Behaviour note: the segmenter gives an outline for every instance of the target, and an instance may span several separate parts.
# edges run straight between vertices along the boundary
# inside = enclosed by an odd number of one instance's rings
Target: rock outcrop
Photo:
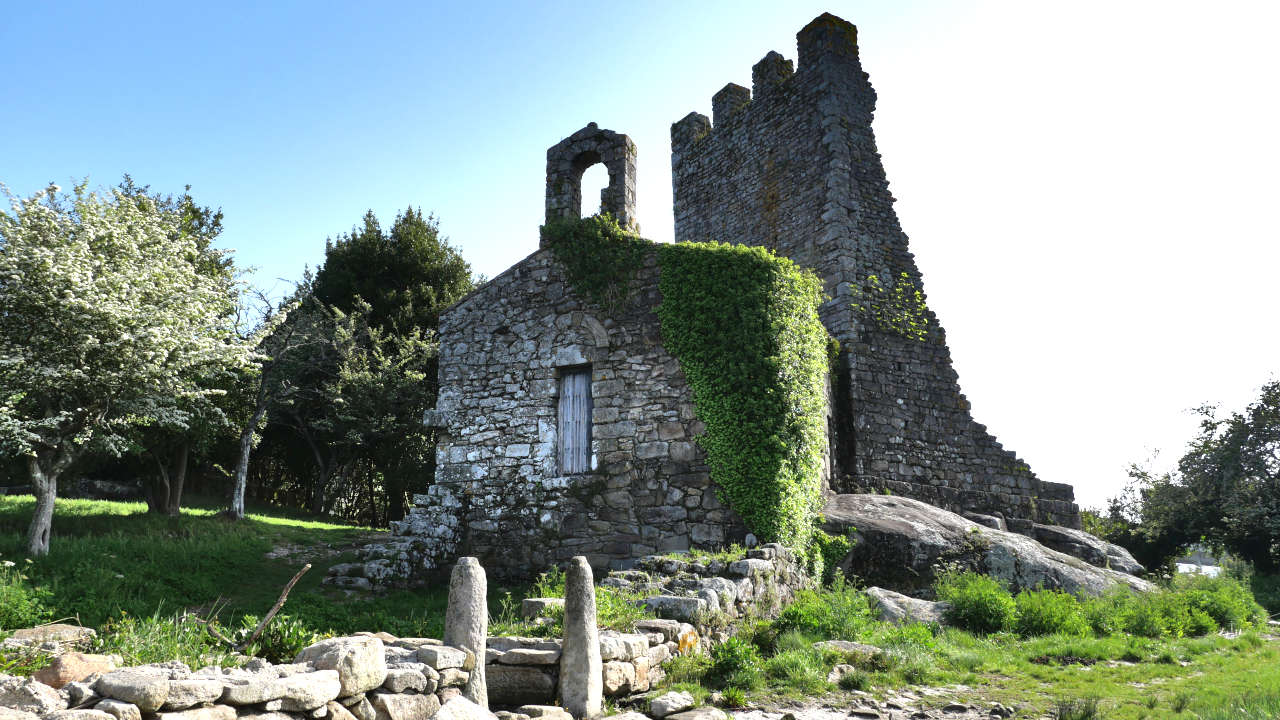
[[[1033,528],[1034,538],[1042,544],[1054,550],[1074,556],[1096,566],[1108,568],[1133,575],[1137,575],[1146,572],[1146,568],[1140,563],[1124,548],[1105,541],[1081,530],[1060,526],[1035,524]]]
[[[851,535],[855,545],[840,564],[841,570],[866,582],[915,596],[929,595],[939,565],[951,564],[989,574],[1008,583],[1013,590],[1040,586],[1076,593],[1098,594],[1118,583],[1139,591],[1153,590],[1151,583],[1117,570],[1092,565],[1078,558],[1053,550],[1026,536],[982,526],[959,515],[913,499],[875,494],[844,494],[831,497],[824,508],[824,529],[830,533]]]

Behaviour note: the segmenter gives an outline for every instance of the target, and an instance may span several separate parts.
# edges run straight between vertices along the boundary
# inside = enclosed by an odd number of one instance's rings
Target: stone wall
[[[790,549],[771,543],[733,556],[657,555],[640,558],[632,569],[611,571],[599,584],[643,597],[645,607],[659,618],[638,621],[631,632],[601,631],[599,637],[604,695],[614,698],[650,690],[664,678],[662,666],[672,658],[688,652],[705,652],[731,634],[731,622],[745,617],[773,619],[799,590],[813,588],[813,580],[805,574]],[[557,688],[561,640],[541,638],[490,637],[488,643],[486,674],[491,703],[514,705],[552,702]],[[563,607],[563,600],[552,598],[525,598],[522,613],[531,621]]]
[[[430,717],[461,693],[477,660],[471,652],[428,639],[399,639],[382,633],[327,639],[305,649],[293,663],[274,664],[255,657],[242,667],[228,668],[212,665],[193,670],[179,661],[119,668],[119,657],[71,652],[58,655],[49,666],[30,678],[0,676],[0,713],[9,720],[141,720],[143,716],[157,720],[401,720]]]
[[[596,568],[615,566],[647,554],[743,542],[746,532],[738,517],[717,500],[702,451],[692,439],[704,429],[696,419],[687,383],[677,363],[660,342],[656,254],[652,253],[634,279],[626,306],[606,316],[572,292],[550,250],[540,250],[451,307],[440,319],[440,396],[430,422],[440,427],[436,479],[426,495],[417,497],[408,517],[391,528],[408,545],[385,561],[402,578],[447,563],[461,551],[480,557],[490,572],[502,576],[526,576],[577,555],[586,555]],[[561,474],[556,451],[558,378],[561,372],[586,365],[591,367],[591,473]]]
[[[1003,515],[1012,529],[1029,533],[1032,521],[1080,527],[1071,486],[1039,480],[1028,466],[973,420],[953,370],[943,330],[931,310],[925,313],[929,327],[924,339],[906,337],[865,321],[853,305],[872,274],[889,286],[904,273],[914,286],[923,290],[922,279],[897,218],[871,126],[876,96],[859,62],[855,27],[836,17],[824,14],[798,33],[799,67],[772,51],[753,68],[753,91],[730,83],[712,98],[714,122],[695,112],[671,126],[676,241],[714,240],[765,246],[819,272],[831,298],[823,309],[823,322],[842,345],[841,368],[834,382],[832,445],[836,465],[831,487],[839,493],[883,488],[953,509]]]

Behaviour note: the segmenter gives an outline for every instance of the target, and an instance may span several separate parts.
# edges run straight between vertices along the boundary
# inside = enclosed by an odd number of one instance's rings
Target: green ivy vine
[[[821,499],[820,474],[827,443],[825,423],[828,335],[817,314],[823,291],[816,276],[764,248],[711,243],[683,243],[659,246],[661,304],[658,311],[665,346],[678,359],[691,388],[697,416],[707,428],[698,441],[706,451],[711,474],[729,504],[763,542],[777,541],[799,549],[808,548]]]
[[[564,218],[552,220],[541,228],[542,244],[549,249],[565,270],[567,280],[577,292],[603,309],[613,311],[621,309],[628,299],[632,279],[643,264],[646,253],[652,250],[653,243],[625,229],[608,212],[582,219]]]
[[[907,273],[902,272],[891,287],[886,288],[877,275],[869,275],[863,287],[855,290],[857,297],[853,304],[854,309],[862,314],[875,326],[883,331],[900,335],[909,339],[924,341],[928,333],[928,310],[923,293]]]
[[[657,244],[626,231],[606,215],[576,220],[556,221],[543,228],[544,241],[565,270],[567,279],[578,293],[606,308],[624,302],[632,279],[650,251],[657,253],[662,301],[657,310],[664,346],[677,358],[690,386],[697,417],[707,428],[696,440],[706,452],[712,478],[723,497],[762,542],[781,542],[815,559],[821,573],[821,557],[842,546],[815,528],[821,504],[821,470],[827,447],[825,420],[827,408],[826,381],[833,346],[817,312],[823,297],[821,281],[811,272],[761,247],[708,243]]]

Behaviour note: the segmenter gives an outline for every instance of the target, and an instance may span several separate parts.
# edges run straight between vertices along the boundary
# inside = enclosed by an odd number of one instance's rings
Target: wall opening
[[[610,180],[608,170],[604,164],[598,162],[586,168],[583,173],[580,184],[580,194],[581,200],[580,217],[588,217],[600,213],[603,202],[603,192],[609,186]]]
[[[591,472],[591,423],[593,403],[591,392],[592,371],[589,365],[571,368],[565,368],[560,371],[557,421],[558,459],[561,473],[565,475]]]

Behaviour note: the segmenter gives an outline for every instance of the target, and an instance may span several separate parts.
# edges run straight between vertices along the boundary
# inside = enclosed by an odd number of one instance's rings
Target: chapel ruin
[[[743,542],[748,530],[718,496],[697,438],[702,429],[678,361],[664,348],[656,313],[660,267],[648,262],[633,279],[635,302],[607,311],[574,293],[549,249],[540,248],[445,311],[440,319],[439,404],[426,420],[439,431],[436,478],[404,521],[392,524],[401,549],[386,556],[387,573],[405,576],[473,554],[498,574],[525,575],[580,554],[599,567],[620,567],[645,554]],[[871,127],[876,95],[859,63],[855,26],[826,13],[798,32],[798,66],[772,51],[752,68],[752,89],[730,83],[712,97],[713,118],[692,112],[670,128],[676,242],[719,241],[763,246],[817,272],[828,296],[820,317],[841,348],[831,374],[825,488],[832,493],[890,491],[1030,534],[1033,523],[1080,527],[1072,486],[1043,481],[974,419],[957,382],[943,332],[933,312],[921,308],[927,331],[911,337],[865,321],[854,309],[871,281],[924,289],[896,213]],[[589,125],[547,150],[546,218],[578,216],[583,170],[602,162],[610,172],[602,206],[627,225],[634,220],[636,147],[627,136]]]

